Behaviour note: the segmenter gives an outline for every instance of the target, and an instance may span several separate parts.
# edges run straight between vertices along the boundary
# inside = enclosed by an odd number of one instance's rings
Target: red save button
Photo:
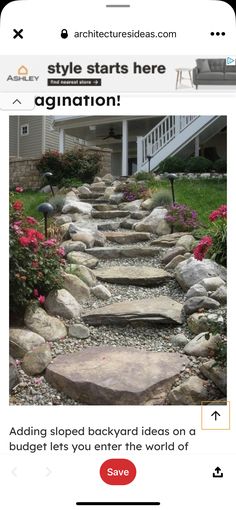
[[[109,459],[102,464],[100,470],[100,476],[104,482],[110,485],[127,485],[133,481],[136,475],[136,468],[134,464],[130,460],[126,459]]]

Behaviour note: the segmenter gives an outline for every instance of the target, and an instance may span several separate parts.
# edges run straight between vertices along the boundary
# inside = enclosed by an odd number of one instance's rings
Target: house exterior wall
[[[36,165],[40,158],[29,158],[25,159],[21,158],[11,158],[9,165],[9,181],[10,190],[14,190],[18,186],[22,186],[25,190],[30,189],[36,190],[40,188],[42,184],[42,177],[36,167]]]
[[[19,116],[19,156],[23,158],[35,158],[41,155],[42,153],[42,116]],[[22,136],[21,133],[21,127],[27,124],[29,125],[29,134]]]
[[[9,148],[10,156],[14,156],[17,157],[18,153],[17,131],[18,129],[18,117],[16,116],[10,116],[9,119]]]
[[[48,116],[46,117],[45,118],[45,151],[52,150],[59,150],[59,131],[52,129],[53,118],[52,116]],[[74,149],[75,148],[79,146],[80,146],[79,141],[77,138],[66,134],[65,137],[65,151]]]

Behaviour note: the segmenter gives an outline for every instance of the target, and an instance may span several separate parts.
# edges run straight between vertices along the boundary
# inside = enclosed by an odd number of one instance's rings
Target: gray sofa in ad
[[[193,82],[197,89],[199,85],[236,85],[236,65],[226,65],[226,59],[196,59],[196,66],[193,70]]]

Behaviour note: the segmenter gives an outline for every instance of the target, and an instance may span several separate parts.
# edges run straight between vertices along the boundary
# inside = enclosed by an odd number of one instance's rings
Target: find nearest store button
[[[101,465],[100,472],[101,477],[104,482],[110,485],[125,485],[129,484],[133,481],[136,476],[136,468],[134,464],[130,460],[126,459],[121,459],[110,459],[106,461]]]

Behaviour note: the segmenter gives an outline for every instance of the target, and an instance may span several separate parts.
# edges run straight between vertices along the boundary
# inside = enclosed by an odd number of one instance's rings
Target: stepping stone
[[[92,211],[92,217],[96,219],[104,219],[121,218],[126,217],[130,215],[130,212],[128,211],[116,210],[110,210],[108,211]]]
[[[95,347],[82,350],[76,353],[61,355],[55,358],[52,364],[47,367],[45,375],[46,379],[51,385],[71,398],[85,404],[94,405],[138,405],[145,404],[155,397],[155,404],[164,404],[166,396],[174,382],[181,372],[188,364],[188,357],[177,353],[163,353],[127,348],[105,347]]]
[[[84,314],[82,319],[87,323],[93,325],[118,324],[125,324],[134,322],[137,323],[173,324],[174,325],[183,323],[182,314],[183,305],[163,295],[156,298],[120,302],[93,310]]]
[[[105,222],[104,223],[98,224],[97,227],[99,231],[117,231],[120,226],[120,222],[108,222],[110,223]]]
[[[135,243],[146,241],[150,240],[150,235],[149,233],[135,232],[106,232],[105,235],[107,240],[113,242],[124,245],[124,244]]]
[[[162,269],[150,267],[138,266],[113,266],[113,267],[94,270],[94,273],[98,279],[109,283],[113,283],[125,285],[152,286],[160,285],[174,277]]]
[[[136,224],[136,220],[128,218],[127,218],[121,222],[120,225],[121,228],[129,230],[132,230],[134,225]]]
[[[123,257],[129,258],[136,257],[134,258],[141,257],[147,257],[158,256],[160,252],[160,248],[156,247],[144,246],[145,247],[140,246],[134,247],[130,246],[126,247],[116,247],[111,246],[107,247],[97,247],[86,250],[86,253],[98,258],[103,259],[113,259]],[[67,258],[72,254],[70,253]]]
[[[176,242],[186,233],[183,232],[177,232],[175,233],[163,235],[158,237],[158,239],[153,240],[150,244],[154,246],[166,247],[166,248],[175,246]]]

